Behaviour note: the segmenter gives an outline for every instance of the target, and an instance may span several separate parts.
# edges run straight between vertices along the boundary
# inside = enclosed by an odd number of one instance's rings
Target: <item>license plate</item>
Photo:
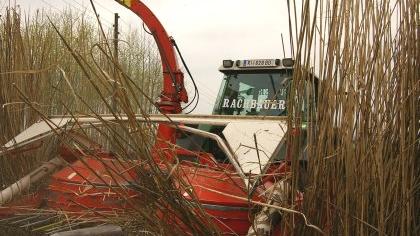
[[[240,61],[239,67],[273,67],[277,66],[275,60],[276,59],[257,59],[253,60],[244,60]]]

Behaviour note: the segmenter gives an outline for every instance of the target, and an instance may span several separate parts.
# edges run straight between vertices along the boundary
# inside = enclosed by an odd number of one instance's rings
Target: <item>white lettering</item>
[[[283,110],[285,109],[285,100],[279,100],[279,105],[278,109]]]
[[[253,108],[260,109],[282,110],[286,109],[286,101],[284,100],[266,100],[260,101],[253,99],[236,99],[228,100],[230,99],[225,99],[224,98],[222,107],[225,108],[235,108],[242,109],[240,108],[246,109],[250,109],[248,108],[255,109]]]
[[[264,109],[270,109],[270,103],[273,101],[269,100],[265,100],[263,105]]]
[[[241,99],[239,99],[237,103],[237,108],[242,108],[243,106],[243,102],[245,102]]]
[[[233,99],[231,104],[230,107],[231,108],[236,108],[236,99]]]
[[[221,107],[227,107],[225,108],[229,107],[229,99],[224,99],[223,106]]]
[[[277,102],[274,101],[273,103],[272,101],[271,108],[273,110],[277,109],[277,105],[276,107],[277,103]]]
[[[251,102],[251,109],[254,108],[256,108],[257,104],[257,100],[254,100],[254,98]]]
[[[250,100],[244,100],[244,103],[243,108],[246,109],[250,108]]]

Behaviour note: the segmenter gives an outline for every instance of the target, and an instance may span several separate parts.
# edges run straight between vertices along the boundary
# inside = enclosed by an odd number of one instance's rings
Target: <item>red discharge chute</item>
[[[157,105],[162,113],[167,114],[176,114],[181,113],[182,109],[181,106],[181,102],[188,103],[188,95],[184,86],[183,74],[178,66],[173,45],[172,40],[168,35],[165,29],[158,19],[153,13],[145,4],[138,0],[115,0],[129,9],[141,18],[152,34],[157,44],[159,50],[162,63],[163,79],[163,90],[160,97],[160,100]],[[167,142],[175,144],[175,130],[167,125],[161,124],[158,130],[158,138],[157,147],[160,148],[165,148],[168,146]]]

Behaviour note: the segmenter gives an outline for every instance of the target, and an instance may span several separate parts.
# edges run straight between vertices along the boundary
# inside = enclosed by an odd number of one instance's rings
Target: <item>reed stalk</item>
[[[114,66],[95,45],[105,45],[107,39],[97,33],[99,29],[92,20],[83,13],[77,13],[67,10],[59,14],[43,11],[38,11],[31,16],[22,16],[18,8],[7,8],[0,18],[0,143],[5,143],[39,119],[39,115],[19,98],[17,89],[21,90],[32,104],[45,114],[50,115],[66,114],[70,110],[79,114],[90,113],[84,103],[79,100],[77,96],[83,97],[96,113],[109,113],[109,108],[102,103],[100,96],[92,91],[89,85],[89,78],[83,74],[81,69],[64,46],[62,41],[48,20],[49,17],[55,24],[69,44],[79,52],[90,66],[99,65],[102,72],[112,76]],[[138,86],[148,86],[145,90],[148,95],[154,98],[160,93],[161,70],[157,49],[141,32],[133,31],[127,35],[123,34],[120,43],[120,58],[119,63],[129,76],[135,78],[134,83]],[[0,158],[0,182],[2,186],[12,182],[34,167],[39,162],[48,159],[55,150],[56,142],[51,140],[51,145],[46,145],[36,153],[29,156],[25,154],[13,156],[13,162],[5,158]],[[108,101],[112,100],[114,91],[100,83],[99,88]],[[150,113],[157,112],[153,105],[149,102],[143,106]],[[144,96],[138,92],[132,96],[145,100]],[[91,73],[100,73],[98,68]]]
[[[291,100],[289,105],[294,107],[293,116],[289,117],[290,126],[300,127],[305,118],[309,121],[306,136],[308,146],[302,146],[302,138],[290,135],[294,156],[292,163],[295,186],[304,171],[300,169],[297,160],[305,151],[308,157],[307,182],[305,191],[303,211],[310,222],[320,227],[328,235],[417,235],[419,231],[419,196],[420,192],[419,139],[419,57],[419,6],[417,1],[362,1],[358,0],[340,1],[302,1],[302,18],[299,30],[294,35],[296,62],[294,78],[294,91],[292,95],[301,98]],[[317,89],[318,98],[316,108],[308,105],[314,102],[314,91],[306,91],[306,97],[302,96],[306,88],[304,83],[315,74],[322,80]],[[310,235],[315,233],[307,228],[300,227],[292,229],[299,235],[306,234]],[[307,117],[303,117],[301,111],[304,100],[310,111]],[[294,225],[293,218],[286,226]]]
[[[45,70],[45,77],[35,73],[39,78],[37,82],[42,83],[36,91],[37,98],[27,91],[25,85],[3,81],[10,89],[3,89],[5,100],[17,100],[28,107],[33,114],[34,120],[39,119],[47,120],[49,115],[56,114],[78,115],[85,114],[103,121],[103,126],[79,130],[79,135],[95,142],[99,140],[106,150],[112,146],[112,152],[116,159],[112,165],[107,165],[99,155],[66,134],[55,137],[54,143],[72,150],[84,150],[79,160],[85,167],[113,192],[123,199],[122,204],[130,206],[129,210],[106,213],[93,209],[85,208],[86,217],[81,217],[68,219],[72,213],[62,212],[55,212],[60,218],[34,230],[47,233],[69,229],[90,223],[113,222],[123,226],[130,233],[150,232],[154,235],[180,235],[190,232],[194,235],[217,235],[218,231],[196,201],[190,185],[184,178],[183,170],[176,164],[165,161],[167,155],[176,155],[170,150],[156,150],[152,156],[152,149],[155,142],[156,125],[149,123],[142,124],[137,122],[134,115],[139,113],[145,116],[157,110],[154,104],[155,98],[160,89],[161,74],[160,61],[156,59],[157,51],[153,45],[147,41],[139,41],[139,34],[134,33],[126,40],[128,46],[122,47],[119,62],[115,61],[111,52],[107,34],[100,30],[98,39],[88,32],[95,31],[84,20],[82,25],[73,23],[72,16],[62,23],[50,16],[42,19],[43,24],[36,24],[35,31],[52,33],[47,37],[42,34],[42,45],[49,49],[33,55],[36,59],[39,55],[49,55],[52,59],[38,65],[47,68],[51,67],[52,74],[47,74],[49,70]],[[141,199],[131,197],[126,186],[113,186],[88,165],[86,160],[88,156],[102,163],[105,167],[103,171],[117,183],[116,178],[125,179],[126,173],[133,170],[139,176],[130,182],[130,187],[141,193]],[[103,113],[111,114],[118,119],[122,114],[129,117],[128,122],[107,122],[100,119]],[[12,53],[6,55],[4,60],[13,65],[24,61]],[[6,24],[17,28],[16,35],[20,37],[31,24],[21,29],[19,21]],[[18,69],[14,66],[0,71],[5,75],[15,75]],[[16,167],[16,163],[12,164],[7,158],[3,169]],[[43,214],[41,209],[25,209],[34,214]],[[16,125],[16,129],[6,134],[13,135],[23,128]],[[111,95],[116,99],[116,109],[112,109]],[[19,20],[19,15],[10,10],[9,15]],[[22,75],[28,76],[28,69],[22,68]],[[188,201],[182,193],[189,194],[193,199]],[[49,54],[51,45],[55,45],[53,55]],[[4,111],[3,115],[10,120],[9,111]],[[9,178],[15,180],[20,173],[15,173]],[[5,37],[15,36],[9,32],[4,32]],[[40,89],[47,91],[50,96],[40,93]],[[161,162],[156,161],[155,155],[161,156]],[[44,152],[43,159],[52,157]],[[5,40],[14,46],[15,40]],[[49,104],[45,108],[37,104]],[[9,128],[7,123],[3,124],[4,129]],[[31,164],[26,169],[31,169],[35,164]],[[85,181],[96,187],[90,180]],[[30,30],[27,36],[33,37]],[[99,217],[92,219],[92,214]],[[31,44],[25,45],[30,49]]]

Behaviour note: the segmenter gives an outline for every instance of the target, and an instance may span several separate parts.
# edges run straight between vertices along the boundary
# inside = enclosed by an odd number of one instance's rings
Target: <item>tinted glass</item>
[[[272,73],[250,73],[226,74],[219,93],[215,109],[213,114],[234,115],[260,115],[275,116],[286,115],[287,111],[287,96],[292,76],[292,70],[284,70],[284,71]]]

